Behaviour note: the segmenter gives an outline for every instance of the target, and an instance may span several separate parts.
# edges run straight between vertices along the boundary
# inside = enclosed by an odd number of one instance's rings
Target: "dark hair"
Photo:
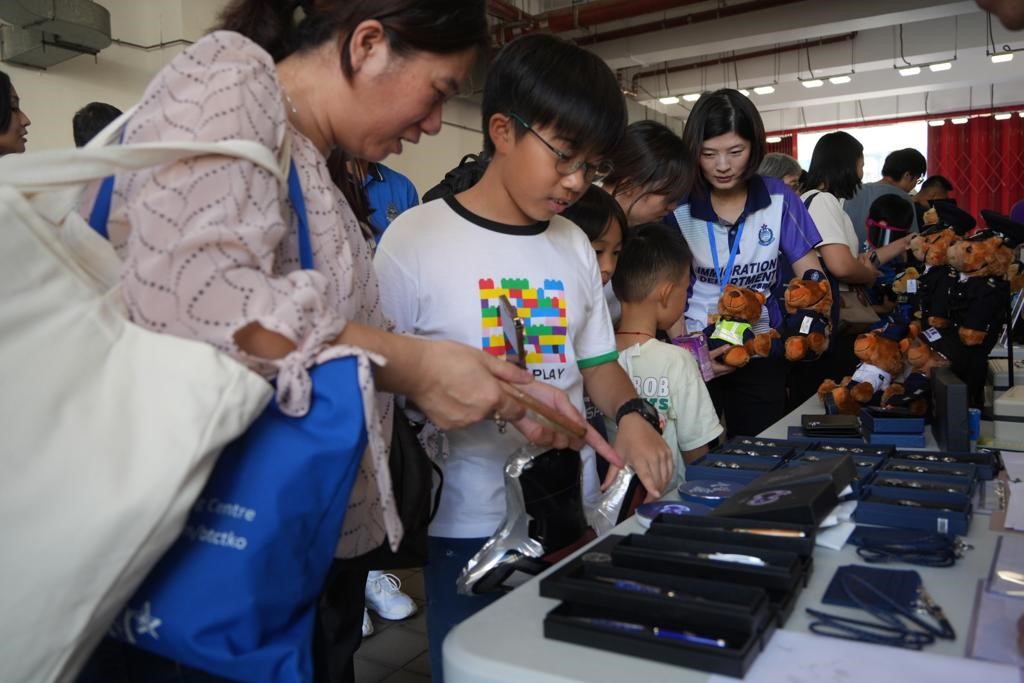
[[[886,194],[875,199],[869,207],[868,219],[879,222],[884,222],[890,227],[909,230],[915,218],[915,210],[912,204],[903,197],[895,194]]]
[[[494,146],[489,134],[489,123],[493,115],[513,112],[534,127],[552,126],[559,136],[571,141],[574,151],[608,156],[622,139],[628,119],[625,101],[615,76],[602,59],[566,40],[548,34],[536,33],[520,37],[505,45],[494,58],[486,78],[481,105],[485,153],[493,156]],[[515,126],[519,135],[526,132]]]
[[[614,194],[619,195],[639,188],[642,192],[636,201],[649,194],[662,195],[678,200],[689,194],[693,180],[692,166],[688,161],[685,147],[681,138],[665,125],[652,120],[636,121],[627,127],[623,139],[612,152],[609,158],[613,165],[613,170],[603,181],[604,186],[614,188]]]
[[[441,182],[426,191],[422,196],[423,203],[463,192],[477,183],[482,177],[487,167],[489,159],[481,153],[480,155],[474,154],[468,154],[464,156],[456,167],[447,172]]]
[[[763,176],[777,178],[783,178],[788,175],[795,175],[800,176],[803,171],[798,161],[791,156],[783,153],[767,153],[758,168],[758,173]]]
[[[947,178],[941,175],[933,175],[924,180],[919,190],[922,191],[940,187],[947,193],[953,191],[953,185]]]
[[[678,281],[686,272],[692,259],[691,251],[679,230],[662,223],[645,223],[633,229],[621,252],[612,280],[613,290],[620,301],[634,303],[643,301],[664,280]]]
[[[341,69],[346,78],[352,78],[352,67],[349,51],[352,32],[361,21],[376,19],[383,25],[390,49],[396,54],[402,56],[418,51],[440,54],[458,53],[471,48],[485,49],[489,42],[485,0],[234,0],[221,12],[219,28],[241,33],[265,49],[278,62],[290,54],[318,46],[338,35],[346,36],[341,47]],[[304,17],[295,24],[295,11],[301,7]]]
[[[73,117],[72,123],[74,140],[76,147],[82,147],[119,116],[123,113],[120,109],[107,103],[99,102],[91,102],[76,112]]]
[[[727,88],[704,94],[695,104],[686,122],[682,136],[687,152],[687,158],[694,168],[699,168],[700,153],[704,142],[709,139],[733,132],[750,144],[750,157],[742,178],[744,182],[749,181],[757,172],[765,153],[765,134],[762,120],[754,104],[737,90]],[[707,192],[707,183],[702,173],[696,172],[693,190],[702,194]]]
[[[927,163],[925,158],[918,150],[911,148],[905,148],[891,153],[885,158],[881,175],[899,181],[906,172],[913,176],[923,176],[927,170]]]
[[[863,155],[863,145],[851,135],[841,130],[822,136],[814,147],[806,181],[807,189],[815,189],[824,184],[826,190],[838,198],[848,199],[853,197],[861,186],[861,181],[857,174],[857,162]]]
[[[625,241],[628,225],[625,214],[616,200],[606,191],[594,185],[590,185],[577,202],[567,208],[562,215],[580,227],[591,242],[598,240],[606,231],[611,220],[615,220],[619,224]]]
[[[5,133],[11,124],[12,116],[12,109],[11,105],[12,93],[12,84],[9,75],[0,70],[0,133]]]

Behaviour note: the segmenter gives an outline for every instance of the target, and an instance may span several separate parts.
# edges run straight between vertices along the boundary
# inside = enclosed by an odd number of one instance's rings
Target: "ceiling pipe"
[[[684,15],[609,31],[576,37],[575,42],[580,45],[589,45],[612,40],[646,34],[651,32],[731,17],[803,1],[801,0],[755,0],[757,1],[729,7],[723,7]]]
[[[662,77],[668,74],[714,66],[790,52],[804,50],[812,47],[828,45],[852,40],[856,37],[857,31],[842,35],[819,39],[782,47],[775,47],[757,51],[743,53],[670,67],[655,69],[639,72],[633,75],[631,83],[634,91],[641,79],[655,76]]]
[[[600,0],[580,5],[553,10],[537,15],[533,15],[517,7],[507,0],[488,0],[488,11],[501,22],[491,29],[498,45],[509,41],[520,35],[545,30],[556,33],[589,28],[600,24],[618,21],[701,3],[707,0]]]
[[[707,2],[705,0],[597,0],[589,3],[549,11],[538,16],[542,26],[556,33],[591,27],[602,24],[670,10],[685,6]]]

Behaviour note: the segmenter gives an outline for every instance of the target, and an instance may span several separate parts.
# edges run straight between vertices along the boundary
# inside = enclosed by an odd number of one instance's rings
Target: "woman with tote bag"
[[[447,0],[234,0],[222,14],[220,28],[185,50],[157,75],[124,125],[121,141],[125,147],[246,141],[265,147],[289,164],[288,191],[267,164],[216,152],[116,173],[99,223],[123,262],[119,288],[130,320],[147,330],[206,343],[276,384],[275,410],[288,417],[308,414],[315,391],[310,373],[324,364],[349,357],[372,369],[352,381],[364,422],[366,447],[357,463],[338,544],[338,557],[351,558],[402,538],[387,466],[394,393],[406,395],[441,429],[456,428],[483,419],[508,420],[534,442],[560,448],[582,444],[529,418],[516,394],[525,391],[582,425],[566,396],[518,369],[471,347],[394,335],[382,314],[368,246],[346,201],[332,181],[324,159],[336,148],[351,157],[377,161],[441,127],[441,105],[456,93],[488,37],[484,3]],[[126,611],[124,622],[155,638],[161,625],[146,603]],[[250,522],[260,514],[233,503],[199,498],[205,512]],[[244,550],[245,542],[236,535],[186,526],[186,532],[204,542]],[[135,680],[156,680],[159,671],[182,669],[156,656],[135,669]],[[275,671],[231,670],[229,656],[218,675],[252,680],[277,680]],[[592,434],[587,437],[600,454],[615,459],[614,451]],[[85,205],[82,213],[96,215],[95,206]],[[352,581],[361,595],[364,577]],[[358,629],[362,608],[355,610]]]

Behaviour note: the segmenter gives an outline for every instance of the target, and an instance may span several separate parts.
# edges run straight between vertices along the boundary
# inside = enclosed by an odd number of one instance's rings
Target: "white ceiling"
[[[629,10],[639,2],[575,3],[577,10],[592,5],[620,4],[628,18],[561,34],[582,39],[644,24],[650,28],[639,35],[587,43],[586,47],[605,59],[643,107],[683,121],[691,104],[662,105],[656,98],[719,88],[773,85],[776,92],[766,95],[751,94],[770,131],[911,116],[939,117],[940,113],[981,110],[1010,105],[1024,105],[1024,51],[1009,63],[993,64],[989,58],[993,42],[997,49],[1024,49],[1024,31],[1009,32],[993,17],[991,42],[986,14],[971,0],[818,0],[782,1],[739,0],[679,3],[685,7],[639,16]],[[918,76],[902,77],[893,66],[920,65],[949,61],[951,68],[934,73],[925,66]],[[552,2],[511,2],[534,15],[574,4],[563,0]],[[850,83],[807,89],[800,81],[850,73]],[[700,22],[664,29],[651,23],[697,13]],[[708,9],[741,10],[740,14],[703,21]],[[711,63],[682,71],[677,68],[698,63]],[[764,55],[743,59],[745,52]]]

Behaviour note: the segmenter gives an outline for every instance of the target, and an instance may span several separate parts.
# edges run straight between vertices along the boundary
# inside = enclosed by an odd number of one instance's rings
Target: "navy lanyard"
[[[714,224],[710,221],[706,221],[710,246],[715,272],[721,292],[724,293],[730,277],[732,273],[742,234],[745,220],[741,220],[737,225],[736,235],[730,252],[729,259],[724,270],[720,270],[717,250],[717,246],[714,234]]]

